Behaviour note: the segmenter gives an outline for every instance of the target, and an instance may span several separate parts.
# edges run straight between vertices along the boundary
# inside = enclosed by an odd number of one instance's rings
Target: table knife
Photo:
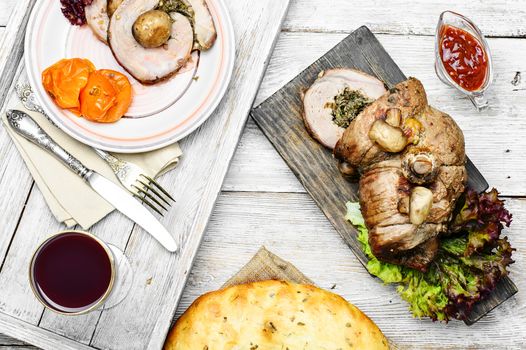
[[[56,143],[27,113],[17,110],[9,110],[7,113],[7,119],[12,128],[20,135],[49,152],[61,161],[72,171],[84,179],[91,188],[118,210],[140,226],[150,234],[170,252],[174,252],[178,250],[178,246],[175,240],[162,224],[138,201],[129,193],[101,175],[85,166],[77,159]]]

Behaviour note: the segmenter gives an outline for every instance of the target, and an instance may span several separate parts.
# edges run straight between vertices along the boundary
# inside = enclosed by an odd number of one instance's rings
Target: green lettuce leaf
[[[358,241],[362,244],[362,248],[365,254],[369,259],[367,266],[369,273],[381,279],[385,284],[390,283],[401,282],[403,278],[402,271],[404,267],[388,263],[380,262],[372,253],[368,240],[368,230],[366,226],[360,210],[360,204],[356,202],[346,202],[347,212],[345,218],[353,224],[358,231]]]
[[[346,202],[347,212],[345,218],[353,224],[358,231],[358,239],[365,254],[369,258],[367,269],[371,274],[379,278],[386,284],[396,283],[398,292],[404,300],[408,302],[410,310],[415,317],[429,317],[434,320],[447,321],[451,319],[465,319],[471,311],[475,303],[488,295],[502,277],[507,276],[507,267],[513,262],[511,255],[513,251],[506,237],[499,238],[504,225],[509,226],[512,217],[503,206],[503,202],[498,199],[496,190],[479,195],[467,191],[466,201],[454,220],[455,230],[454,235],[441,239],[439,252],[426,273],[405,267],[380,261],[372,253],[368,238],[368,231],[361,213],[359,203]]]

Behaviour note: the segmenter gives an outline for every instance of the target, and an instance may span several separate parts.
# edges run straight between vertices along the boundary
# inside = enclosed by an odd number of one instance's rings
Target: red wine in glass
[[[115,270],[112,252],[104,243],[89,233],[77,231],[70,231],[57,234],[48,239],[37,249],[32,260],[30,272],[32,287],[38,299],[46,306],[60,313],[71,314],[77,314],[87,312],[96,308],[102,304],[111,291],[115,274]]]

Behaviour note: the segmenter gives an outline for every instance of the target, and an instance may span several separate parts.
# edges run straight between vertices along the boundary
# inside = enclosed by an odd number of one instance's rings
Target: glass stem
[[[489,103],[487,99],[484,95],[485,94],[477,94],[475,95],[469,96],[472,102],[479,112],[480,111],[484,110],[489,107]]]

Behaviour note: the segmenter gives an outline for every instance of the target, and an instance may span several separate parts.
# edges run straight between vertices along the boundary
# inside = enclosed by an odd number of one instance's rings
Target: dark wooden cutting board
[[[367,265],[367,260],[357,239],[357,233],[353,226],[344,219],[346,211],[345,202],[358,200],[358,186],[347,181],[341,176],[331,152],[312,139],[306,130],[302,118],[301,92],[310,86],[322,70],[340,67],[354,68],[377,77],[390,87],[407,78],[367,27],[362,26],[347,37],[269,98],[251,111],[251,116],[283,158],[314,200],[346,242],[363,265]],[[504,278],[489,298],[476,305],[469,319],[464,322],[469,325],[477,321],[484,315],[517,292],[517,288],[509,278]],[[484,191],[489,187],[487,182],[469,158],[467,163],[468,177],[468,186],[480,192]]]

